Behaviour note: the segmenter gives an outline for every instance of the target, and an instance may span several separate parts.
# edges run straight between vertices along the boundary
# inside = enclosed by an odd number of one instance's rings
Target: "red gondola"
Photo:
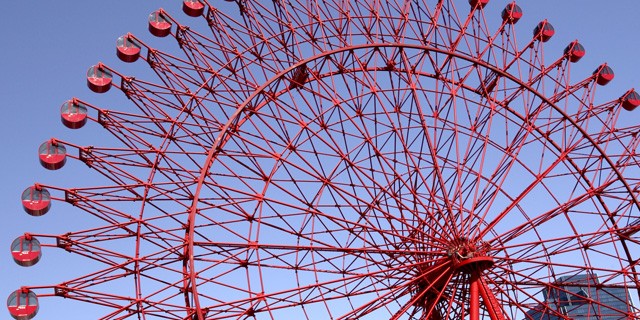
[[[34,237],[30,235],[26,234],[19,237],[14,240],[11,245],[11,253],[14,260],[18,265],[23,266],[31,266],[37,263],[40,259],[42,254],[40,242]]]
[[[163,15],[161,10],[157,10],[150,14],[148,19],[149,23],[148,27],[151,34],[158,37],[164,37],[168,36],[171,32],[171,23]]]
[[[30,290],[26,289],[19,289],[19,290],[12,292],[9,296],[7,300],[7,307],[12,317],[17,320],[28,320],[33,318],[37,314],[39,307],[38,300],[36,294]]]
[[[137,41],[129,34],[121,36],[117,39],[117,53],[116,51],[118,57],[121,61],[129,63],[134,62],[139,58],[141,50],[141,46],[138,41]]]
[[[65,102],[61,107],[60,111],[61,115],[61,120],[63,124],[67,127],[71,129],[77,129],[82,127],[86,124],[88,111],[87,107],[74,99]]]
[[[518,22],[523,15],[523,12],[521,8],[514,2],[509,4],[503,9],[503,10],[501,14],[503,21],[508,21],[506,22],[514,23]]]
[[[544,20],[539,23],[534,29],[534,38],[543,42],[546,42],[551,39],[551,37],[555,34],[555,30],[553,26],[546,20]]]
[[[201,16],[204,11],[204,4],[199,0],[184,0],[183,2],[183,6],[182,8],[184,13],[192,17],[196,17]]]
[[[564,54],[566,55],[570,62],[578,62],[586,53],[585,49],[577,40],[572,42],[564,49]]]
[[[489,0],[469,0],[469,4],[470,4],[472,8],[480,9],[485,7],[489,2]]]
[[[631,111],[635,109],[636,107],[640,105],[640,94],[639,94],[633,89],[631,89],[623,96],[622,101],[622,107],[626,110]]]
[[[58,144],[55,140],[52,139],[41,144],[39,148],[39,159],[42,166],[47,169],[51,170],[55,170],[59,169],[65,165],[66,161],[66,148],[62,145]]]
[[[595,70],[593,74],[595,75],[596,79],[596,83],[599,85],[605,85],[609,83],[614,77],[614,73],[612,69],[608,65],[604,64],[603,64]]]
[[[106,92],[111,88],[112,80],[112,75],[110,71],[105,69],[102,64],[98,64],[93,66],[88,69],[87,74],[87,83],[89,88],[94,92],[98,93],[102,93]]]
[[[24,190],[21,196],[22,204],[24,209],[29,215],[36,216],[40,216],[46,214],[49,210],[51,206],[51,198],[50,194],[48,190],[37,185],[28,187]]]

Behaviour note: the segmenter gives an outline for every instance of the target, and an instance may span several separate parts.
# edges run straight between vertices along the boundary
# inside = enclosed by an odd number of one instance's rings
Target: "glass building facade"
[[[549,320],[564,319],[587,320],[623,320],[631,319],[627,315],[633,308],[629,294],[624,288],[606,288],[601,285],[596,274],[582,274],[573,276],[559,277],[557,281],[543,291],[545,303],[535,306],[528,312],[525,320]]]

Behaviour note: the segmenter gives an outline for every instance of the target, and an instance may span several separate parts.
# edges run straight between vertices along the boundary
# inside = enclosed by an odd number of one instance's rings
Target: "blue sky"
[[[106,108],[111,102],[108,98],[91,93],[86,87],[85,71],[99,60],[118,70],[132,70],[136,69],[121,62],[115,57],[115,40],[121,35],[130,32],[152,43],[173,42],[169,38],[155,41],[147,31],[147,15],[161,6],[188,25],[192,19],[181,13],[179,1],[78,1],[60,0],[39,2],[7,1],[0,5],[0,27],[3,32],[3,44],[0,53],[0,106],[5,111],[0,128],[2,149],[6,155],[1,157],[0,210],[4,219],[0,226],[0,249],[5,250],[0,256],[0,300],[21,285],[52,284],[66,279],[65,272],[74,263],[82,263],[81,259],[67,259],[65,254],[55,255],[56,259],[49,259],[45,251],[42,263],[30,268],[21,268],[14,264],[9,253],[9,245],[14,238],[27,231],[54,234],[78,229],[69,214],[62,213],[68,206],[55,202],[53,211],[42,217],[30,217],[21,210],[19,197],[23,189],[35,182],[66,186],[64,175],[83,173],[86,167],[77,165],[73,170],[48,171],[39,166],[36,151],[39,144],[52,137],[88,144],[98,140],[102,131],[96,126],[76,131],[67,130],[59,121],[59,107],[65,101],[74,96]],[[594,0],[532,0],[519,2],[525,13],[517,28],[518,39],[529,39],[534,26],[545,17],[555,26],[556,34],[545,49],[548,61],[554,61],[570,41],[578,38],[588,53],[573,70],[576,81],[590,74],[600,63],[607,62],[614,70],[617,76],[612,83],[598,92],[598,99],[610,100],[618,97],[631,87],[640,88],[640,61],[637,57],[640,49],[640,19],[636,19],[640,4],[637,0],[600,1]],[[93,316],[75,312],[71,315],[62,306],[78,306],[55,299],[43,301],[38,319],[93,319]],[[493,0],[485,10],[500,12],[507,1]],[[626,119],[633,122],[640,120],[640,109]],[[466,0],[459,0],[459,7],[466,7]]]

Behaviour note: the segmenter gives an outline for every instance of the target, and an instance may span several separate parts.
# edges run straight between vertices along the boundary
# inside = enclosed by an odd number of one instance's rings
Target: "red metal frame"
[[[70,188],[41,184],[59,205],[65,202],[93,216],[94,227],[60,235],[34,234],[44,247],[64,249],[103,266],[90,273],[55,285],[27,287],[41,297],[60,296],[106,307],[100,319],[118,319],[136,315],[146,318],[205,319],[523,319],[537,305],[548,303],[541,292],[557,286],[557,278],[597,273],[602,289],[623,288],[637,296],[640,216],[638,165],[639,126],[619,127],[616,120],[640,103],[632,90],[609,102],[596,103],[595,90],[613,76],[604,65],[586,79],[571,79],[571,70],[585,50],[575,41],[554,61],[543,55],[543,46],[553,33],[546,19],[527,41],[516,42],[515,25],[523,12],[512,2],[501,16],[488,14],[489,1],[447,1],[416,3],[397,1],[350,2],[337,0],[320,2],[238,1],[215,7],[205,1],[202,13],[195,1],[189,1],[188,15],[207,20],[208,35],[186,27],[166,11],[158,10],[170,28],[153,33],[158,36],[174,36],[183,52],[169,53],[154,49],[137,36],[126,34],[127,40],[140,45],[140,58],[124,57],[125,62],[143,60],[159,78],[153,83],[129,76],[101,63],[96,66],[111,77],[108,84],[126,95],[135,107],[107,110],[78,99],[71,100],[88,108],[87,121],[98,123],[121,144],[117,147],[81,146],[67,141],[51,140],[67,149],[66,158],[83,162],[106,181],[102,186]],[[125,295],[104,289],[121,285],[135,288]],[[486,19],[503,19],[497,31],[488,29]],[[93,90],[104,94],[109,88],[92,80]],[[632,318],[637,311],[631,307],[618,313]],[[593,298],[588,302],[605,311],[606,304]],[[562,317],[560,309],[547,312]]]

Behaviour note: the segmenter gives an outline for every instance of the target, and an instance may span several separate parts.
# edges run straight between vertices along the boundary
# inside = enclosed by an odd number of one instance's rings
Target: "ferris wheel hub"
[[[489,244],[483,241],[474,241],[464,237],[460,237],[451,242],[448,249],[447,254],[455,270],[464,273],[481,272],[495,265],[492,257],[488,255],[490,248]]]
[[[476,257],[470,258],[464,260],[460,262],[455,266],[458,271],[469,274],[476,272],[481,272],[492,267],[494,265],[494,261],[492,257],[484,256],[480,256]]]

